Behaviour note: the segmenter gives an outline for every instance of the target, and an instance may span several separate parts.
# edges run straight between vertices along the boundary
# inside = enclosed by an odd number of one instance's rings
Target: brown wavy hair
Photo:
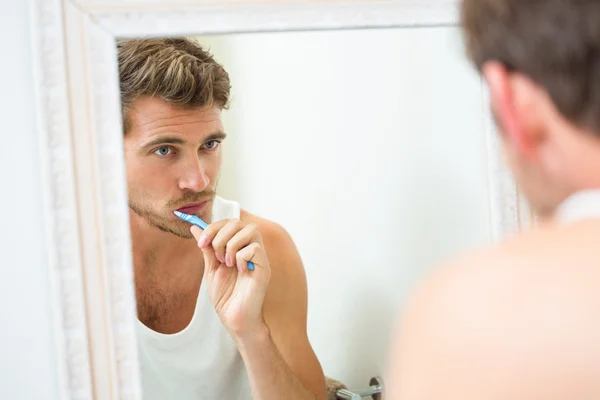
[[[133,39],[121,40],[117,42],[122,114],[125,134],[131,127],[128,117],[128,113],[136,99],[145,96],[157,97],[173,105],[186,108],[188,107],[217,106],[222,109],[228,108],[231,87],[229,75],[210,53],[193,40],[186,38],[152,38],[150,39]]]

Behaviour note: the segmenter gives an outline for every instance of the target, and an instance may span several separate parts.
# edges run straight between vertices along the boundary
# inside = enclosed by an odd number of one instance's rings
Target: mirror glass
[[[478,76],[465,59],[457,27],[411,28],[233,34],[194,37],[226,69],[231,81],[230,107],[220,115],[227,138],[220,143],[222,162],[218,175],[217,196],[240,203],[242,209],[282,226],[294,242],[305,270],[308,295],[307,334],[325,375],[352,387],[367,387],[371,377],[384,374],[389,341],[397,313],[413,285],[439,261],[491,240],[482,87]],[[191,366],[173,359],[149,356],[141,349],[142,375],[158,363],[175,363],[166,367],[176,371],[165,380],[201,370],[216,359],[213,353]],[[136,272],[137,300],[160,302],[174,295],[158,283],[153,286]],[[166,312],[179,312],[188,307],[187,318],[207,310],[178,304],[173,310],[166,305]],[[223,358],[210,378],[221,384],[219,374],[226,374],[228,359]],[[198,326],[195,334],[207,341],[215,339],[204,334],[213,327]],[[134,247],[134,263],[145,263],[153,255],[137,256]],[[134,165],[128,165],[128,180],[136,179]],[[162,332],[145,332],[145,336],[161,339]],[[170,265],[172,275],[178,275],[177,265]],[[143,241],[131,228],[134,242]],[[164,354],[170,353],[169,342],[165,341]],[[155,387],[144,381],[144,390]],[[195,257],[202,258],[199,248]]]

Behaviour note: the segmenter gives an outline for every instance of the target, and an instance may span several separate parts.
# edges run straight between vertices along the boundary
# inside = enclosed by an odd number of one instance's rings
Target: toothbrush
[[[207,225],[203,220],[196,216],[177,211],[174,211],[174,214],[179,218],[196,226],[197,226],[203,230],[207,229]],[[255,269],[255,265],[252,261],[248,261],[248,268],[251,272]]]

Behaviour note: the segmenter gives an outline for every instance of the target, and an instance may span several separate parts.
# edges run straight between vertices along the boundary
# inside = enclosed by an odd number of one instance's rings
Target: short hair
[[[186,38],[152,38],[148,39],[133,39],[121,40],[117,42],[122,114],[125,133],[131,128],[128,113],[135,100],[144,96],[158,97],[170,104],[184,108],[216,105],[222,109],[228,108],[231,87],[229,75],[210,53],[193,40]]]
[[[600,0],[462,0],[461,23],[468,56],[479,71],[488,60],[502,63],[508,70],[521,72],[546,90],[559,112],[574,125],[592,132],[595,136],[600,136]]]

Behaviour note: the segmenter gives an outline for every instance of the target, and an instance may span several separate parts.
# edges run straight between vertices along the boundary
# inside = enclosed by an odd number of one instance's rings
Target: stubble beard
[[[190,224],[186,222],[177,220],[172,220],[165,216],[154,211],[150,205],[135,199],[133,195],[129,197],[129,208],[137,215],[150,225],[164,232],[169,233],[184,239],[191,239],[193,236],[190,231]],[[216,193],[212,190],[199,193],[193,193],[187,194],[177,201],[170,201],[164,208],[170,212],[175,209],[182,206],[187,203],[191,203],[205,201],[209,201],[204,208],[202,214],[198,213],[197,216],[204,220],[205,222],[210,223],[212,206]]]

